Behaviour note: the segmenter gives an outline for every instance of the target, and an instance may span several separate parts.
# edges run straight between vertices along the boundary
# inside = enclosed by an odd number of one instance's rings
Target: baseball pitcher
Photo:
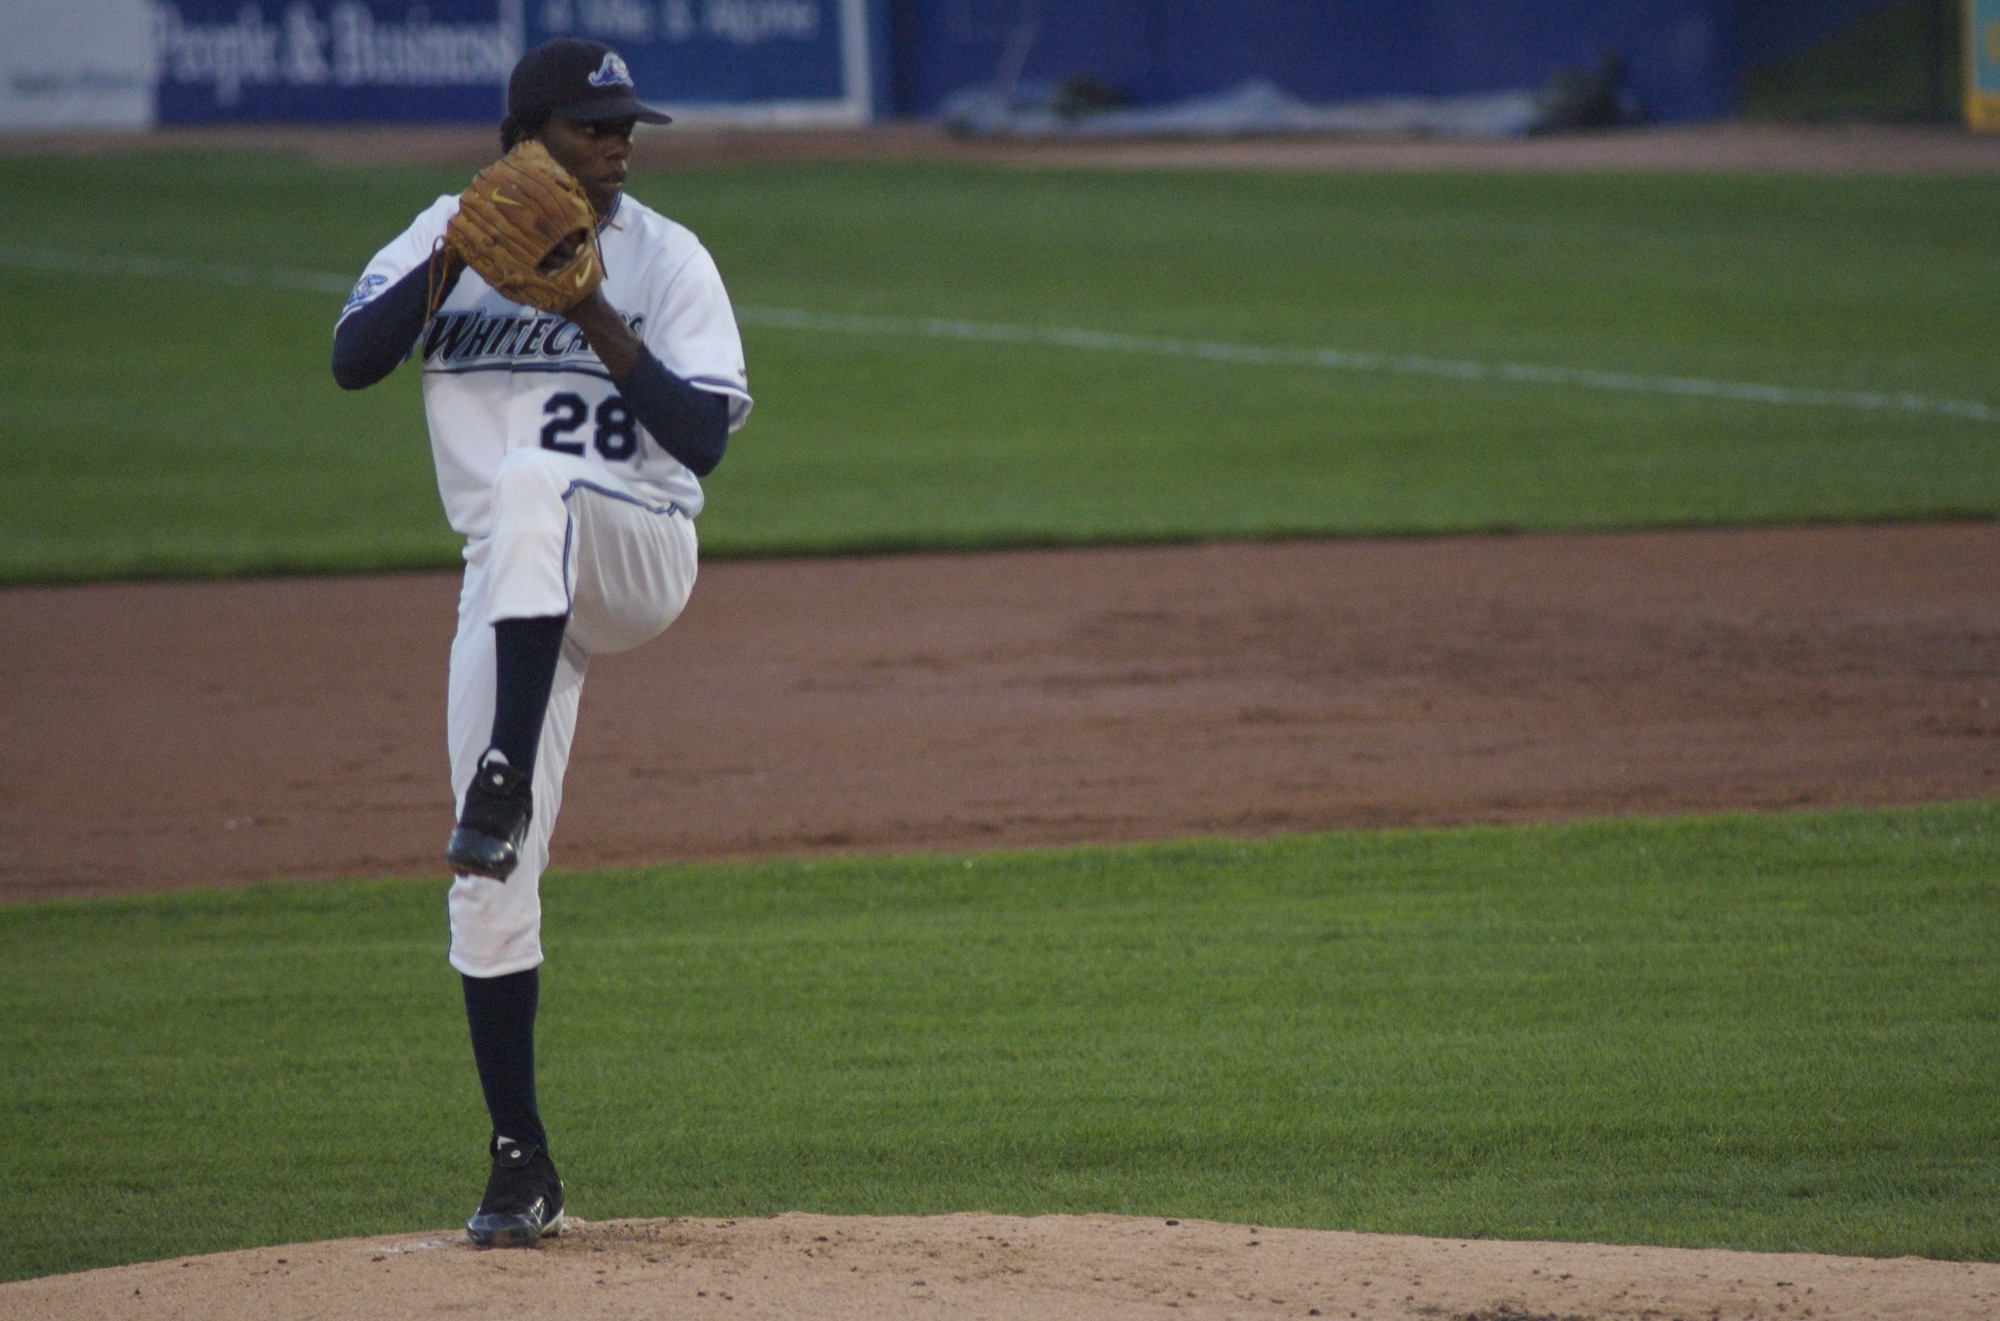
[[[489,1184],[467,1231],[480,1246],[529,1245],[562,1229],[564,1192],[537,1107],[533,1043],[541,961],[539,880],[546,864],[589,657],[635,647],[661,634],[681,612],[695,583],[701,485],[752,408],[739,333],[715,261],[691,232],[623,193],[635,123],[667,124],[668,117],[640,102],[621,56],[604,44],[564,36],[526,53],[511,74],[500,133],[504,154],[459,195],[441,197],[368,263],[336,326],[332,370],[342,388],[366,388],[417,355],[439,487],[450,525],[465,538],[465,569],[449,671],[448,740],[458,818],[444,850],[455,877],[449,893],[450,963],[461,975],[473,1052],[492,1125]]]

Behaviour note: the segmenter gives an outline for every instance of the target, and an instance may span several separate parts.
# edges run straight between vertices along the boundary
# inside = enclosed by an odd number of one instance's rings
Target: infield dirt
[[[2000,135],[1972,133],[1956,126],[1868,123],[1811,126],[1728,122],[1500,140],[1286,136],[1233,139],[968,140],[919,122],[834,130],[750,129],[679,123],[660,131],[641,126],[632,159],[638,169],[671,169],[796,161],[941,160],[1012,165],[1128,169],[1623,171],[1677,170],[1828,175],[1987,175],[2000,172]],[[218,125],[167,128],[140,136],[128,133],[0,134],[0,154],[247,148],[293,151],[327,164],[418,162],[481,165],[497,154],[497,133],[486,126]]]
[[[1959,524],[1266,543],[709,563],[687,613],[658,644],[593,663],[554,856],[558,868],[834,852],[979,849],[1336,828],[1940,801],[2000,792],[2000,524]],[[444,680],[457,588],[451,574],[25,589],[0,593],[0,713],[11,747],[0,767],[0,898],[93,894],[269,878],[437,873],[452,814],[443,756]]]

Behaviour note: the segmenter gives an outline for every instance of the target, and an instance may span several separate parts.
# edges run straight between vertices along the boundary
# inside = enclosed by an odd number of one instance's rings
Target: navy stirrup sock
[[[495,1134],[547,1149],[547,1139],[536,1107],[534,1029],[539,993],[538,968],[494,978],[461,977],[475,1061]],[[496,692],[492,742],[521,773],[531,775],[567,620],[565,616],[503,620],[496,624]]]
[[[501,750],[510,765],[531,777],[567,622],[567,615],[501,620],[494,624],[496,656],[495,706],[490,746]]]
[[[547,1149],[546,1134],[538,1112],[535,1087],[534,1028],[538,1002],[538,968],[494,978],[461,977],[475,1061],[495,1135]]]

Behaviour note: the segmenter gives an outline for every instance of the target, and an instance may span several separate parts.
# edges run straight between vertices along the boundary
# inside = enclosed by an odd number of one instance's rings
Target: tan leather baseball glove
[[[444,247],[506,298],[549,312],[566,312],[599,286],[604,272],[593,209],[582,185],[533,139],[520,143],[499,160],[481,170],[461,196],[459,210],[448,223]]]

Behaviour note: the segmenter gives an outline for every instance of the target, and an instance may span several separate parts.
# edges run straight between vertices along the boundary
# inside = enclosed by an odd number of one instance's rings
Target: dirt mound
[[[1781,1316],[1966,1321],[2000,1314],[2000,1265],[1555,1243],[1448,1240],[1103,1216],[872,1218],[787,1214],[769,1219],[615,1221],[585,1224],[539,1250],[480,1252],[454,1230],[265,1248],[0,1285],[0,1316],[66,1321],[107,1316],[215,1321],[279,1321],[330,1316],[390,1318],[438,1315],[604,1318],[1018,1318],[1024,1321],[1111,1321],[1118,1318],[1330,1317],[1547,1321],[1625,1317],[1714,1321]]]

